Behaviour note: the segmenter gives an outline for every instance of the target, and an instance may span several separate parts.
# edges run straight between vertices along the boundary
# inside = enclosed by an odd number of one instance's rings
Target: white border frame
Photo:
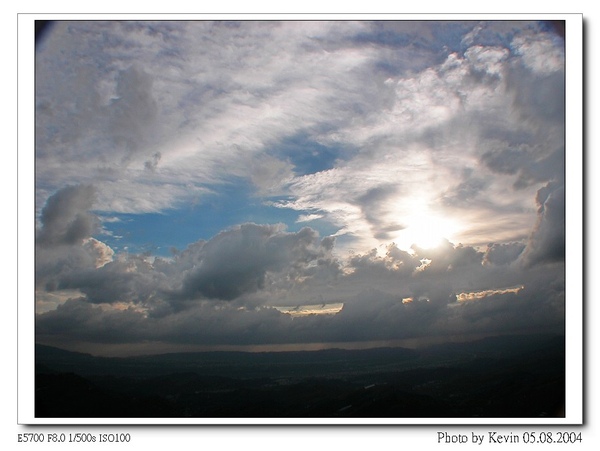
[[[18,424],[91,425],[183,425],[187,424],[220,425],[466,425],[583,425],[583,144],[583,18],[581,14],[350,14],[118,14],[27,14],[18,14],[18,308]],[[35,100],[34,91],[34,20],[62,20],[74,20],[344,20],[511,20],[566,20],[566,150],[566,249],[566,395],[565,418],[492,418],[342,419],[288,419],[274,418],[256,419],[238,418],[216,419],[172,419],[70,418],[50,419],[36,418],[34,414],[34,351],[35,347],[34,326],[35,311],[34,288],[35,186],[34,131]]]

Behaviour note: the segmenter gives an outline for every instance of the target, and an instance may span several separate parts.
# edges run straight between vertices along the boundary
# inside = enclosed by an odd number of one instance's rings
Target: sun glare
[[[450,219],[442,217],[436,214],[428,212],[425,212],[411,217],[405,222],[409,225],[404,229],[400,231],[396,243],[399,247],[406,250],[410,250],[413,245],[423,248],[428,249],[434,248],[440,245],[445,240],[453,241],[453,236],[457,229],[456,222]]]

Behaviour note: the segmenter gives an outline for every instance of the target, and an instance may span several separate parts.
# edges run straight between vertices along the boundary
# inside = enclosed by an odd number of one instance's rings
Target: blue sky
[[[156,255],[169,256],[174,248],[181,250],[190,243],[200,239],[209,239],[228,227],[246,222],[263,223],[285,223],[290,231],[299,231],[313,211],[281,208],[276,205],[294,198],[287,194],[264,195],[248,178],[239,176],[223,180],[219,183],[206,184],[207,193],[199,199],[154,213],[123,213],[115,214],[104,223],[102,239],[113,248],[137,252],[150,251]],[[278,158],[289,164],[293,175],[297,177],[316,173],[334,168],[337,160],[351,158],[357,151],[350,149],[342,149],[335,146],[326,146],[301,135],[287,138],[270,149],[264,149],[269,158]],[[334,234],[340,228],[316,216],[309,223],[324,236]],[[177,229],[177,234],[168,232]]]
[[[36,292],[38,341],[106,353],[113,346],[141,350],[145,342],[166,346],[241,346],[412,339],[416,337],[500,333],[528,328],[561,333],[564,321],[565,166],[564,93],[564,26],[546,21],[464,21],[218,21],[66,21],[53,23],[36,47]],[[295,318],[286,313],[295,306],[344,305]]]
[[[283,209],[267,204],[253,193],[252,185],[243,180],[235,180],[217,188],[213,194],[207,195],[202,203],[185,205],[175,209],[169,209],[159,213],[145,213],[137,214],[123,213],[115,214],[104,225],[104,231],[97,236],[114,249],[137,253],[148,252],[168,258],[174,251],[182,250],[189,244],[199,239],[208,240],[230,226],[249,222],[254,223],[285,223],[289,231],[298,231],[304,226],[304,222],[298,222],[299,212],[291,209]],[[338,230],[329,223],[319,219],[310,220],[311,227],[319,231],[321,235],[326,236],[334,233]],[[284,201],[288,199],[274,197],[267,202]]]

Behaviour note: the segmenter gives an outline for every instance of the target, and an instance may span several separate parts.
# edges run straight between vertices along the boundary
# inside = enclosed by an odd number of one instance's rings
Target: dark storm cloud
[[[489,249],[487,254],[469,246],[456,245],[446,242],[434,249],[422,249],[415,246],[412,254],[402,250],[391,244],[385,256],[378,256],[375,251],[362,255],[353,256],[347,268],[352,270],[343,279],[339,285],[351,286],[354,291],[375,289],[391,293],[395,293],[395,297],[400,299],[410,297],[415,301],[421,298],[437,305],[445,305],[456,300],[456,295],[466,292],[485,291],[491,289],[500,289],[521,285],[529,280],[529,269],[525,270],[519,264],[509,265],[507,255],[515,251],[501,248],[494,249],[497,254],[506,254],[502,257],[507,264],[500,264],[500,255],[493,256],[493,251]],[[495,264],[489,264],[489,258],[494,260]]]
[[[69,186],[60,190],[50,197],[42,210],[40,219],[42,223],[42,227],[36,238],[37,245],[46,246],[81,244],[84,239],[89,237],[98,230],[100,223],[97,217],[88,211],[92,208],[95,197],[95,192],[92,186],[77,185],[79,186]]]
[[[86,247],[78,245],[61,245],[50,248],[46,247],[36,246],[36,256],[35,260],[36,274],[36,288],[51,291],[55,291],[61,287],[63,278],[69,278],[82,271],[91,270],[95,267],[96,260],[96,256],[92,253]]]
[[[527,164],[531,161],[531,157],[528,154],[527,150],[522,148],[509,148],[511,147],[487,152],[482,155],[481,159],[487,167],[496,172],[506,174],[512,175],[518,172]]]
[[[385,258],[362,258],[360,269],[351,277],[357,277],[371,267],[370,279],[386,290],[387,295],[380,293],[369,302],[357,299],[347,301],[340,315],[356,312],[356,316],[371,317],[370,325],[389,319],[399,327],[415,332],[421,328],[430,332],[457,333],[533,329],[548,326],[557,330],[561,329],[564,310],[564,276],[562,263],[525,268],[519,264],[508,265],[508,260],[515,260],[523,245],[514,243],[507,247],[492,246],[485,255],[469,247],[448,245],[434,253],[417,251],[412,257],[392,246]],[[487,290],[492,287],[500,290],[488,290],[485,297],[470,303],[455,303],[459,293]],[[421,261],[427,262],[416,270],[408,271],[402,267],[407,263],[413,268]],[[400,298],[409,296],[413,299],[410,303],[400,306]],[[521,286],[525,287],[517,291],[500,289]],[[495,261],[494,265],[482,264],[487,258]],[[383,299],[389,299],[389,305],[385,306]],[[368,296],[363,293],[361,297],[365,300]],[[386,272],[389,279],[384,284]],[[403,307],[418,309],[413,311]],[[395,285],[389,282],[395,279]],[[365,323],[363,330],[368,329]]]
[[[525,248],[525,244],[517,242],[510,243],[503,243],[499,244],[497,243],[489,244],[485,252],[484,260],[484,264],[504,265],[509,264],[517,260]]]
[[[85,295],[88,302],[97,304],[122,302],[135,304],[142,303],[149,304],[155,296],[159,295],[161,291],[170,287],[165,274],[155,269],[152,264],[144,256],[130,255],[121,257],[98,268],[82,268],[63,275],[59,280],[58,289],[78,289]]]
[[[67,186],[50,196],[40,215],[41,226],[36,232],[36,287],[52,291],[59,288],[62,277],[70,275],[75,272],[93,268],[106,257],[101,254],[102,249],[87,242],[91,235],[99,230],[100,224],[98,217],[89,211],[93,205],[95,197],[94,187],[88,185]]]
[[[217,235],[200,248],[196,257],[197,265],[189,270],[184,279],[180,296],[187,298],[202,297],[230,300],[236,298],[245,293],[253,292],[265,287],[265,277],[267,272],[286,272],[290,279],[300,276],[307,265],[325,254],[332,247],[328,241],[320,242],[317,232],[309,228],[304,228],[296,233],[286,233],[280,225],[266,225],[244,224]]]
[[[565,255],[565,192],[564,187],[561,183],[551,182],[538,191],[536,199],[538,206],[538,219],[528,242],[527,247],[524,252],[524,259],[527,264],[550,262],[564,261]]]
[[[331,237],[321,239],[316,231],[306,227],[297,232],[286,232],[283,225],[260,225],[249,223],[237,226],[218,234],[210,240],[193,243],[170,259],[140,255],[121,254],[114,259],[105,259],[98,265],[99,258],[93,246],[62,246],[39,252],[37,272],[39,286],[51,290],[78,289],[89,303],[100,304],[131,303],[141,305],[149,310],[151,314],[159,315],[188,308],[191,302],[201,299],[224,300],[230,301],[244,295],[268,288],[288,288],[299,280],[312,279],[323,281],[338,276],[340,266],[331,254],[334,241]]]
[[[118,310],[105,310],[88,302],[84,299],[79,298],[68,300],[54,310],[37,316],[36,323],[36,332],[39,337],[61,336],[79,341],[85,341],[105,343],[115,343],[144,341],[145,337],[151,336],[150,323],[146,321],[143,314],[132,309]]]
[[[510,331],[535,331],[562,332],[564,309],[564,282],[560,276],[560,267],[556,267],[557,271],[540,268],[530,270],[527,274],[528,286],[518,292],[493,294],[480,300],[459,303],[450,298],[444,299],[438,294],[428,296],[427,287],[442,292],[439,284],[428,284],[424,279],[423,296],[415,296],[413,303],[403,303],[401,295],[374,288],[365,289],[345,299],[343,310],[335,315],[313,315],[293,318],[272,308],[245,309],[230,302],[200,301],[190,305],[187,309],[160,316],[147,315],[132,308],[121,310],[105,310],[82,299],[70,300],[55,310],[37,316],[38,336],[64,340],[87,340],[100,343],[137,343],[149,340],[170,343],[193,343],[242,345],[386,340],[446,334],[471,334]]]
[[[529,186],[535,183],[544,182],[551,180],[564,180],[565,150],[563,146],[559,144],[556,149],[543,156],[532,165],[521,170],[519,177],[514,184],[515,188],[519,188]]]
[[[497,173],[518,176],[513,186],[518,189],[529,186],[535,183],[546,182],[550,180],[561,179],[564,177],[562,170],[564,167],[564,148],[561,143],[557,143],[555,149],[537,149],[531,146],[522,146],[515,148],[510,147],[489,151],[482,155],[481,160],[488,168]]]
[[[90,211],[93,207],[95,196],[95,188],[88,185],[78,185],[63,188],[50,197],[41,212],[40,218],[41,226],[38,231],[36,241],[36,287],[42,290],[53,291],[67,289],[79,289],[89,303],[111,303],[122,302],[145,303],[150,301],[157,292],[167,287],[164,274],[154,269],[144,256],[121,254],[117,260],[113,261],[114,252],[108,246],[91,236],[100,232],[100,222],[97,216]]]
[[[559,125],[564,122],[565,112],[565,88],[564,69],[546,72],[546,68],[542,66],[537,72],[530,67],[524,67],[525,62],[521,64],[512,66],[507,75],[507,86],[509,94],[513,94],[513,101],[517,111],[525,122],[537,131],[545,130],[552,125]],[[534,61],[537,66],[542,65],[539,60],[545,58],[544,54],[539,54]],[[549,60],[552,55],[548,55]]]
[[[446,240],[439,245],[429,249],[424,249],[417,246],[413,246],[413,250],[420,259],[424,259],[431,260],[431,263],[427,265],[427,272],[441,273],[456,270],[467,267],[474,268],[480,267],[482,261],[483,253],[471,246],[455,245]]]
[[[553,284],[552,278],[536,280],[532,279],[530,283],[531,288],[526,288],[517,294],[511,293],[494,295],[479,301],[471,302],[464,302],[451,309],[445,321],[449,325],[448,332],[463,333],[467,330],[491,333],[508,332],[541,332],[564,333],[564,293],[553,288],[546,288],[542,283]]]
[[[439,322],[444,321],[448,314],[447,301],[441,302],[435,302],[430,300],[425,296],[416,295],[413,301],[409,303],[402,303],[402,296],[374,288],[364,290],[346,302],[342,311],[330,320],[337,329],[336,333],[339,339],[350,341],[398,339],[412,337],[422,337],[430,335],[437,330],[445,332],[447,326],[439,327]]]

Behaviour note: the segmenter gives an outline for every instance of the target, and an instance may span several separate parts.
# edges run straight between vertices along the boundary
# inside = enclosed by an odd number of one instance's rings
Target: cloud
[[[89,237],[84,243],[84,247],[88,252],[94,256],[95,260],[95,267],[100,268],[108,263],[113,261],[113,257],[116,253],[109,246],[102,242],[94,238]]]
[[[547,262],[564,262],[565,254],[565,194],[564,187],[561,183],[551,182],[539,190],[536,199],[538,206],[538,219],[528,242],[523,256],[524,260],[527,264],[531,264]]]
[[[306,215],[300,215],[296,221],[297,223],[308,222],[318,219],[320,219],[324,216],[320,214],[308,214]]]
[[[190,269],[184,278],[180,295],[188,298],[201,297],[231,300],[244,294],[265,288],[267,272],[284,272],[289,280],[293,282],[297,278],[304,276],[309,265],[327,254],[327,244],[322,246],[317,233],[308,227],[294,233],[285,232],[281,225],[269,225],[243,224],[229,230],[222,232],[207,242],[199,249],[195,259],[198,263],[196,267]]]
[[[471,168],[465,168],[460,176],[460,183],[452,187],[442,195],[442,200],[444,204],[453,207],[467,207],[479,204],[480,206],[482,201],[482,197],[491,182],[481,177]]]
[[[381,185],[370,189],[358,198],[357,202],[363,212],[365,219],[373,227],[373,234],[376,239],[385,240],[390,240],[393,236],[390,232],[396,232],[406,227],[401,224],[390,224],[385,221],[387,201],[396,194],[397,186],[391,185]]]
[[[275,306],[274,308],[279,311],[290,315],[293,317],[299,317],[311,315],[331,315],[339,313],[343,307],[343,303],[334,303],[330,304],[322,303],[324,304],[307,305],[303,305],[291,307],[287,307]]]
[[[513,185],[514,188],[519,189],[538,183],[560,178],[564,177],[560,168],[564,167],[564,149],[559,142],[554,148],[549,151],[538,146],[521,145],[516,148],[506,147],[489,151],[482,155],[481,160],[490,170],[497,173],[518,176]],[[505,146],[505,143],[500,144]]]
[[[153,171],[155,171],[161,158],[161,156],[160,152],[156,152],[152,157],[152,159],[147,161],[144,163],[144,167],[148,170]]]
[[[157,292],[168,287],[168,282],[165,274],[155,270],[151,261],[146,256],[130,255],[124,255],[98,268],[83,268],[79,270],[73,270],[69,273],[61,275],[58,284],[58,289],[77,289],[84,293],[86,301],[96,304],[111,304],[123,302],[128,303],[150,305]]]
[[[413,302],[402,302],[406,297],[373,288],[356,293],[343,301],[343,307],[339,312],[326,315],[306,315],[293,317],[274,308],[241,308],[239,304],[223,301],[199,301],[189,305],[186,310],[173,311],[165,315],[148,315],[133,308],[103,308],[91,304],[83,299],[71,299],[54,310],[39,315],[36,322],[40,339],[59,341],[63,343],[86,341],[101,343],[139,343],[147,340],[173,344],[200,343],[207,345],[223,344],[244,346],[256,344],[321,343],[384,340],[457,334],[499,333],[511,331],[533,331],[560,332],[563,326],[564,304],[564,292],[557,277],[547,271],[530,272],[527,287],[519,290],[486,290],[478,302],[456,302],[456,295],[442,303],[434,294],[429,301],[426,294],[415,296]]]
[[[239,345],[386,340],[445,334],[487,333],[517,330],[560,331],[564,312],[564,268],[561,264],[524,266],[495,263],[483,264],[495,252],[511,254],[516,246],[491,246],[485,254],[469,247],[446,244],[435,250],[415,248],[412,254],[390,245],[384,257],[374,252],[353,257],[345,268],[329,257],[333,242],[329,238],[320,240],[315,232],[307,228],[295,233],[286,231],[281,227],[246,224],[222,233],[210,240],[196,242],[171,259],[131,256],[118,258],[101,267],[72,272],[59,293],[71,294],[53,310],[44,309],[36,316],[40,339],[63,342],[86,340],[101,343],[137,343],[148,340],[174,344],[191,343]],[[297,315],[292,319],[286,312],[300,305],[313,307],[319,313],[326,306],[336,306],[326,315]],[[326,264],[333,265],[338,272],[322,275]],[[456,299],[476,299],[480,302],[457,304]],[[55,302],[40,292],[40,302]],[[429,263],[418,271],[425,259]]]
[[[123,161],[125,164],[130,157],[130,153],[144,147],[153,140],[153,132],[158,113],[157,103],[153,96],[152,87],[153,81],[151,76],[134,65],[125,70],[120,71],[116,76],[115,98],[108,104],[109,127],[114,145],[118,147],[123,147],[124,152]],[[155,155],[161,155],[158,151]]]
[[[40,253],[37,260],[37,284],[49,290],[79,290],[87,302],[98,304],[111,304],[126,303],[143,306],[153,315],[188,308],[190,302],[205,299],[230,301],[262,290],[273,291],[287,289],[299,283],[313,280],[321,283],[337,276],[339,270],[337,261],[331,254],[335,240],[330,237],[320,238],[317,232],[309,228],[304,228],[297,232],[286,232],[283,225],[261,225],[246,223],[221,232],[211,239],[193,243],[170,259],[132,254],[117,254],[99,240],[90,238],[79,246],[62,246]]]
[[[496,243],[488,244],[483,261],[484,264],[502,265],[509,264],[517,260],[525,248],[527,246],[523,243],[517,242],[513,242],[509,243],[502,243],[500,244]]]
[[[75,272],[87,269],[98,268],[111,260],[114,253],[108,246],[90,237],[100,230],[100,222],[97,216],[89,211],[93,206],[95,198],[95,189],[89,185],[66,186],[50,196],[45,206],[41,210],[39,221],[40,225],[36,231],[36,256],[35,261],[36,287],[52,291],[59,288],[61,278]]]
[[[268,196],[273,194],[278,195],[286,191],[285,187],[292,178],[292,174],[291,165],[274,157],[266,155],[262,155],[257,157],[251,162],[249,170],[251,183],[256,187],[258,195],[264,195]]]
[[[490,246],[485,254],[470,247],[446,244],[436,249],[415,248],[412,254],[391,245],[386,255],[380,258],[375,250],[367,254],[352,257],[345,268],[331,256],[333,242],[330,237],[320,240],[313,230],[306,228],[296,233],[285,232],[282,227],[245,224],[219,234],[211,240],[194,243],[170,260],[138,256],[124,256],[99,268],[73,272],[62,280],[61,289],[79,289],[88,303],[140,304],[151,318],[168,318],[180,311],[194,311],[196,304],[208,301],[226,311],[240,307],[254,309],[262,306],[307,305],[313,298],[325,302],[343,302],[345,310],[358,308],[354,302],[366,303],[356,293],[375,289],[399,303],[405,298],[426,299],[438,306],[447,305],[457,294],[467,292],[486,292],[495,286],[515,286],[532,277],[522,267],[505,265],[502,255],[514,254],[518,246]],[[364,304],[362,308],[377,309],[377,305]],[[224,308],[222,302],[232,306]]]
[[[501,47],[497,47],[474,45],[466,50],[464,54],[465,58],[471,63],[472,70],[478,72],[493,76],[496,76],[501,74],[503,70],[503,62],[508,58],[510,53],[508,49]]]
[[[325,173],[303,178],[292,184],[291,191],[298,200],[288,205],[306,209],[312,205],[327,213],[327,217],[355,236],[365,236],[368,229],[373,238],[392,240],[408,221],[416,191],[421,205],[446,215],[465,215],[465,224],[469,224],[469,217],[484,211],[488,223],[493,214],[499,223],[510,218],[513,239],[527,236],[533,220],[535,191],[541,184],[558,177],[564,164],[563,129],[560,113],[563,107],[550,92],[562,92],[562,66],[550,75],[524,74],[519,55],[512,53],[509,47],[478,45],[467,48],[463,55],[454,52],[442,63],[404,77],[384,81],[395,88],[393,107],[381,109],[372,122],[340,127],[325,139],[329,145],[349,145],[361,149],[356,158]],[[464,225],[450,238],[473,244],[495,241],[494,232],[490,230],[479,236]],[[380,197],[373,203],[360,202],[371,193],[382,192],[375,180],[386,183],[387,198]],[[358,226],[354,207],[366,210],[365,219],[377,222]],[[342,203],[346,203],[346,217],[338,213]],[[352,197],[354,187],[363,194]],[[544,103],[549,102],[543,110],[536,107]],[[347,186],[346,180],[355,181],[352,187]],[[496,235],[505,229],[496,228]],[[319,199],[314,199],[318,189]]]
[[[89,212],[93,204],[95,196],[94,187],[89,186],[69,186],[62,189],[51,196],[41,212],[42,226],[35,241],[41,246],[54,246],[64,244],[80,244],[99,229],[99,221],[97,217]]]
[[[508,294],[516,294],[525,287],[523,286],[514,287],[497,289],[492,289],[474,292],[463,292],[456,295],[457,302],[477,301],[488,297],[493,296]]]
[[[512,43],[512,47],[516,53],[523,56],[523,64],[535,73],[542,75],[546,75],[562,71],[564,66],[564,49],[562,45],[564,38],[551,33],[538,33],[522,36],[516,36]]]
[[[118,310],[107,310],[80,299],[71,299],[60,305],[56,309],[37,316],[36,327],[36,333],[42,340],[60,337],[67,342],[77,342],[86,341],[100,343],[110,343],[135,342],[145,339],[142,337],[152,335],[148,329],[151,325],[144,318],[143,314],[132,309]]]

